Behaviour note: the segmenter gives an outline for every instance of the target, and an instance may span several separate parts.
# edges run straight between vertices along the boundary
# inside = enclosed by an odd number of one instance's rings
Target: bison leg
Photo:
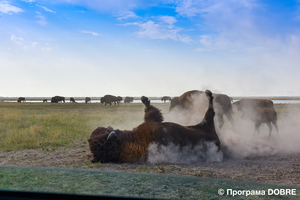
[[[221,129],[224,124],[223,113],[217,113],[217,116],[219,124],[219,128]]]
[[[257,131],[258,134],[259,132],[259,127],[260,127],[262,123],[260,121],[256,121],[255,124],[255,133]]]
[[[234,131],[235,131],[235,127],[233,118],[231,114],[232,113],[225,113],[225,115],[232,125]]]
[[[267,124],[269,128],[269,139],[271,137],[272,127],[271,122],[267,122]]]
[[[275,128],[277,132],[278,135],[279,130],[278,132],[278,127],[277,122],[278,121],[274,120],[272,122],[275,127]]]
[[[207,90],[205,92],[207,97],[208,97],[209,102],[209,106],[207,111],[206,112],[205,116],[201,123],[205,121],[207,122],[205,123],[212,123],[213,127],[214,127],[213,119],[215,115],[215,113],[213,105],[213,100],[214,96],[213,98],[211,91]]]

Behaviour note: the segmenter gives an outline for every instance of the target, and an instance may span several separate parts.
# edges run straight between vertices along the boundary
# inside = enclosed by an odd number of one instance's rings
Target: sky
[[[189,90],[204,90],[209,89],[214,93],[222,93],[231,96],[300,96],[300,0],[149,0],[54,0],[50,1],[40,0],[0,0],[0,97],[50,97],[55,95],[81,97],[99,97],[109,94],[120,96],[178,96]]]

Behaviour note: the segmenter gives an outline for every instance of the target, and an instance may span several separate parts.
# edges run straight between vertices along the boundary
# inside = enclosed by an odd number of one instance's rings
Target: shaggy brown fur
[[[223,128],[222,127],[224,123],[223,115],[225,115],[231,123],[233,128],[234,128],[234,121],[232,117],[233,112],[230,97],[224,94],[214,94],[214,104],[218,104],[220,108],[216,109],[218,108],[215,109],[217,117],[219,124],[219,128]],[[183,93],[180,97],[174,97],[171,101],[170,107],[169,110],[170,111],[176,107],[187,110],[192,109],[193,109],[193,105],[194,99],[191,97],[194,95],[199,95],[205,92],[202,91],[194,90]]]
[[[149,144],[154,142],[160,145],[167,145],[170,143],[183,147],[189,145],[194,146],[202,142],[214,142],[220,149],[220,141],[216,133],[213,120],[214,116],[214,112],[212,100],[213,100],[212,94],[210,91],[206,91],[210,103],[204,119],[198,124],[194,126],[183,126],[169,122],[163,123],[163,117],[159,109],[151,105],[147,97],[140,98],[146,107],[145,110],[144,122],[142,124],[130,131],[126,130],[122,131],[114,129],[110,127],[99,127],[94,130],[88,140],[90,149],[93,155],[93,162],[113,162],[120,163],[127,162],[131,163],[140,161],[142,162],[147,160],[147,152]]]

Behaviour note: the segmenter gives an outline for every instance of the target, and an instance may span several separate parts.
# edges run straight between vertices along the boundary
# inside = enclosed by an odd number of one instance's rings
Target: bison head
[[[110,162],[118,162],[121,150],[120,147],[121,143],[122,145],[122,140],[121,135],[122,131],[118,130],[114,130],[110,127],[106,128],[104,127],[97,127],[92,133],[90,138],[88,139],[90,146],[91,153],[92,152],[94,152],[94,158],[91,162],[99,162],[99,161],[103,163]],[[113,133],[115,134],[110,134]]]

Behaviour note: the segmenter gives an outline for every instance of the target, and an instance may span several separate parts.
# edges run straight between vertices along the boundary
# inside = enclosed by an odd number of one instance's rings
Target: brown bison
[[[100,101],[102,104],[105,103],[105,107],[108,103],[111,107],[111,103],[114,103],[116,105],[117,102],[119,106],[119,103],[122,99],[122,97],[118,96],[118,97],[111,95],[106,95],[100,99]]]
[[[241,118],[244,119],[249,119],[253,121],[255,125],[255,131],[259,132],[259,127],[260,127],[262,123],[266,123],[268,125],[269,129],[269,137],[271,136],[272,128],[272,124],[274,125],[277,132],[278,134],[277,115],[277,114],[274,108],[273,102],[271,100],[257,99],[242,99],[239,101],[233,103],[237,106],[237,110],[242,112],[243,113]]]
[[[129,103],[133,102],[134,98],[132,97],[125,97],[124,102],[125,103]]]
[[[55,96],[51,98],[51,103],[57,103],[61,101],[65,103],[65,97],[59,96]]]
[[[224,94],[214,94],[214,99],[215,109],[217,117],[219,124],[219,128],[222,128],[224,122],[223,116],[224,114],[231,123],[234,130],[234,121],[232,117],[233,109],[232,111],[231,98]],[[204,94],[204,91],[193,90],[191,91],[185,92],[185,93],[178,97],[174,97],[171,101],[169,109],[169,111],[173,110],[176,107],[181,109],[190,110],[194,110],[197,106],[197,100],[201,98],[201,94]]]
[[[116,101],[118,104],[119,106],[119,103],[124,99],[120,96],[118,96],[117,98],[116,96]]]
[[[270,108],[274,109],[274,106],[272,101],[271,100],[261,99],[242,99],[233,103],[237,108],[237,110],[242,112],[246,112],[250,109],[251,110],[253,110],[260,107]]]
[[[150,100],[146,97],[140,98],[145,106],[144,122],[132,130],[126,130],[122,131],[111,127],[99,127],[94,130],[88,140],[91,153],[93,154],[93,158],[92,162],[101,162],[130,163],[142,161],[146,161],[148,150],[150,143],[156,143],[161,146],[161,145],[166,146],[170,143],[177,145],[181,148],[189,146],[193,148],[200,143],[211,142],[215,144],[220,149],[220,140],[215,130],[214,121],[213,119],[215,114],[213,106],[213,98],[212,94],[208,89],[205,92],[209,100],[209,105],[204,118],[201,122],[193,126],[182,126],[178,124],[169,122],[163,122],[163,117],[160,110],[150,104]]]
[[[17,100],[17,102],[21,103],[22,101],[25,102],[26,102],[25,97],[19,97]]]
[[[47,103],[47,99],[43,99],[43,103]]]
[[[70,97],[70,102],[75,103],[75,99],[72,97]]]
[[[165,101],[171,101],[171,97],[169,96],[163,96],[161,99],[161,101],[167,102]]]
[[[91,101],[91,98],[90,97],[86,97],[85,99],[85,103],[87,103]]]

